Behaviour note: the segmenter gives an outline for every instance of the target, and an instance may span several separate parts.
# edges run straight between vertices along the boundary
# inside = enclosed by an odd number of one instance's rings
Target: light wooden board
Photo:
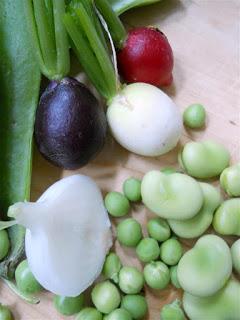
[[[239,77],[240,69],[239,54],[240,38],[240,26],[239,22],[240,2],[231,0],[200,0],[196,1],[184,0],[166,0],[159,4],[135,10],[123,17],[125,23],[129,26],[149,25],[158,26],[167,36],[173,48],[175,57],[174,78],[174,85],[166,90],[182,111],[188,104],[199,102],[205,106],[208,114],[207,125],[204,131],[185,131],[181,140],[181,144],[190,139],[196,140],[213,139],[222,143],[228,147],[231,152],[233,162],[240,161],[240,81]],[[94,178],[104,193],[110,190],[120,191],[124,179],[130,176],[142,177],[145,172],[151,169],[157,169],[167,165],[177,166],[177,152],[180,146],[175,150],[164,156],[152,159],[136,156],[125,151],[114,142],[109,136],[107,143],[103,151],[93,163],[78,171]],[[18,299],[6,286],[0,283],[0,301],[10,306],[13,311],[16,320],[60,320],[66,318],[57,314],[52,303],[52,295],[48,293],[41,294],[41,303],[35,307]],[[72,172],[64,172],[51,166],[35,152],[33,171],[32,198],[36,199],[49,185],[64,175],[72,174]],[[182,294],[170,286],[167,289],[159,292],[146,289],[146,293],[149,305],[149,313],[148,320],[158,320],[161,306]],[[136,258],[134,250],[125,250],[116,243],[115,247],[122,258],[124,264],[142,267]],[[144,224],[151,214],[141,205],[135,205],[131,214]]]

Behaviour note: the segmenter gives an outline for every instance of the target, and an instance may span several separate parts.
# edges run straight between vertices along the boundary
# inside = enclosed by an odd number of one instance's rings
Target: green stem
[[[19,290],[15,284],[11,281],[3,278],[2,279],[12,291],[16,294],[21,298],[27,302],[33,304],[38,304],[40,301],[40,299],[36,297],[30,295]]]
[[[38,32],[39,44],[41,49],[43,60],[47,70],[48,70],[48,74],[47,76],[51,78],[56,72],[56,55],[55,40],[54,31],[51,27],[51,24],[49,24],[47,12],[44,0],[33,0],[34,10],[35,19]]]
[[[65,11],[65,1],[63,0],[52,0],[53,6],[54,19],[55,37],[56,44],[57,60],[57,75],[53,78],[57,79],[61,78],[60,79],[69,73],[70,67],[69,46],[68,38],[66,30],[64,26],[63,19],[63,18]]]
[[[48,73],[48,71],[44,63],[44,61],[42,55],[41,49],[39,45],[39,40],[37,30],[36,22],[35,22],[33,6],[32,0],[26,0],[25,2],[24,0],[25,8],[25,14],[27,25],[33,41],[33,48],[39,64],[39,66],[43,74],[47,75]]]
[[[95,0],[95,3],[97,8],[103,17],[107,24],[114,42],[117,47],[120,48],[122,47],[127,37],[127,33],[121,21],[117,15],[112,8],[110,4],[107,0]]]
[[[15,225],[18,223],[14,220],[10,221],[0,221],[0,230],[3,230],[13,226],[14,225]]]
[[[116,95],[117,89],[117,85],[116,80],[115,73],[112,62],[99,37],[94,27],[91,22],[91,20],[87,14],[86,10],[84,9],[83,5],[80,4],[78,9],[76,11],[77,16],[79,17],[79,21],[88,39],[94,53],[97,59],[102,70],[102,74],[108,86],[110,93],[109,99]],[[98,76],[101,77],[101,74]]]
[[[102,71],[89,43],[85,36],[83,31],[76,25],[75,20],[69,12],[64,15],[64,23],[66,28],[73,43],[72,46],[81,64],[89,78],[101,95],[108,99],[110,94],[107,88],[107,84],[101,75]]]

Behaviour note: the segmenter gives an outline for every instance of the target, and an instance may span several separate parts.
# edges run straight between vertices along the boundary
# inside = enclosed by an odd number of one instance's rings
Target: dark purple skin
[[[37,146],[41,154],[49,161],[55,165],[67,169],[77,169],[85,165],[96,156],[103,146],[105,141],[107,126],[106,116],[103,109],[99,104],[97,100],[87,87],[75,79],[67,77],[58,82],[54,81],[51,82],[42,95],[36,112],[35,129],[34,135]]]

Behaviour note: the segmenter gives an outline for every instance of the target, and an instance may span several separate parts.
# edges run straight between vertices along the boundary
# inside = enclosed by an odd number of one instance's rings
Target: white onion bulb
[[[135,83],[126,86],[116,97],[114,97],[107,110],[107,119],[113,135],[120,145],[128,150],[137,154],[145,156],[158,156],[167,152],[174,148],[180,138],[183,126],[182,123],[182,117],[177,107],[171,99],[165,93],[155,86],[143,83]]]
[[[101,193],[99,189],[92,179],[86,176],[80,175],[74,175],[63,179],[54,184],[46,190],[36,203],[17,203],[10,208],[9,215],[14,216],[18,223],[27,228],[25,240],[26,254],[30,269],[37,280],[44,288],[56,294],[67,296],[77,296],[92,284],[101,272],[105,257],[112,243],[111,225],[104,205]]]

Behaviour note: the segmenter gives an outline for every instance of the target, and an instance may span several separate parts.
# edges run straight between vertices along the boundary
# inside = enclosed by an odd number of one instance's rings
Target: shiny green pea
[[[206,113],[204,107],[200,104],[193,104],[188,107],[185,110],[183,114],[183,120],[185,125],[190,128],[196,129],[201,128],[205,125]]]
[[[134,202],[141,201],[141,180],[134,178],[129,178],[124,182],[123,189],[125,195],[130,201]]]
[[[140,260],[141,261],[146,263],[157,259],[159,257],[160,251],[159,245],[157,241],[155,239],[151,238],[145,238],[141,240],[136,248],[136,253],[138,257]]]
[[[56,295],[54,298],[54,305],[58,312],[64,315],[72,315],[77,313],[80,312],[83,307],[84,303],[84,295],[82,294],[78,295],[80,296],[74,297],[69,297]]]
[[[122,308],[127,310],[131,315],[134,320],[139,320],[144,318],[147,313],[148,309],[148,307],[147,302],[145,297],[141,295],[134,295],[130,294],[132,295],[126,295],[122,298],[121,307]]]
[[[122,194],[118,192],[109,192],[106,196],[104,202],[105,202],[105,206],[110,215],[111,215],[114,217],[121,217],[125,215],[129,212],[130,208],[130,205],[128,199]]]
[[[161,242],[166,240],[170,237],[171,233],[170,228],[168,224],[164,219],[160,218],[153,218],[148,221],[147,226],[148,233],[150,237],[158,241],[162,241]]]
[[[102,320],[103,318],[101,313],[96,309],[92,307],[88,307],[81,310],[78,314],[75,320]]]
[[[172,266],[170,269],[170,276],[172,285],[177,288],[181,288],[181,286],[178,280],[177,275],[177,264],[176,266]]]
[[[160,252],[160,256],[162,261],[168,265],[176,265],[182,256],[183,254],[183,249],[181,243],[176,239],[172,238],[167,240],[161,245]]]
[[[17,267],[15,271],[15,278],[18,289],[26,293],[35,293],[41,291],[42,289],[41,285],[38,282],[33,275],[29,268],[27,260],[23,260]]]
[[[140,223],[135,220],[136,219],[131,218],[121,221],[117,227],[117,238],[120,243],[121,244],[130,247],[136,247],[137,245],[140,241],[142,237],[142,229]]]
[[[134,294],[138,293],[142,290],[144,283],[144,279],[143,275],[137,268],[133,267],[123,267],[120,272],[119,275],[119,286],[122,291],[127,294]]]
[[[112,280],[116,283],[118,283],[118,278],[119,272],[122,266],[120,258],[114,253],[112,252],[110,253],[109,253],[105,260],[105,262],[103,268],[103,275],[107,278]]]

